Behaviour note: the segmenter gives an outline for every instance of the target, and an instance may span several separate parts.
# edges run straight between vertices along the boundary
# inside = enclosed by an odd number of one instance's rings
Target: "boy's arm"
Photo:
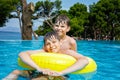
[[[71,66],[57,74],[58,75],[64,75],[75,71],[79,70],[83,68],[89,63],[87,58],[84,56],[80,54],[79,54],[72,50],[68,50],[67,53],[67,55],[73,56],[77,61]],[[56,74],[55,73],[55,75],[56,75]]]
[[[35,51],[31,51],[21,52],[19,55],[19,56],[23,62],[27,64],[36,69],[36,70],[41,72],[43,70],[37,66],[31,58],[30,55],[33,54],[40,52],[41,51],[35,50]]]
[[[44,52],[44,50],[38,51],[40,50],[34,50],[36,51],[31,51],[21,52],[19,55],[19,56],[23,62],[27,64],[32,67],[38,71],[43,73],[44,74],[51,75],[51,73],[54,72],[48,69],[45,69],[41,68],[35,64],[33,60],[31,59],[30,55],[33,54],[37,54],[41,52]]]
[[[71,37],[70,42],[72,50],[77,51],[77,47],[76,40],[72,38]]]

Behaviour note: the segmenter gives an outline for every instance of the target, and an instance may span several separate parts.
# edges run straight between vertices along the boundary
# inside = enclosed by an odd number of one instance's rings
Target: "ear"
[[[68,26],[67,31],[68,33],[70,30],[70,26]]]

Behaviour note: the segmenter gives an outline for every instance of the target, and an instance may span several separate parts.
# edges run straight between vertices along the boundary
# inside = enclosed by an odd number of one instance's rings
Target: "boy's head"
[[[60,48],[60,39],[58,35],[55,31],[50,32],[46,33],[46,35],[44,37],[44,50],[47,52],[57,52],[55,53],[59,52]]]
[[[55,21],[55,25],[57,23],[61,24],[59,23],[63,23],[66,24],[69,28],[70,24],[70,19],[64,14],[62,14],[58,16]]]
[[[57,31],[57,32],[59,36],[63,36],[67,34],[66,33],[70,30],[70,20],[66,15],[62,14],[58,16],[55,21],[54,30]]]

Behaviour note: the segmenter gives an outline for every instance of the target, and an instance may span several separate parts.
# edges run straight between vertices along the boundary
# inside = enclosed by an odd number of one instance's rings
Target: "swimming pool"
[[[88,56],[94,59],[96,62],[98,66],[97,71],[94,73],[90,75],[91,74],[79,75],[74,75],[70,74],[69,76],[69,80],[85,80],[85,78],[88,78],[88,80],[119,80],[120,78],[120,70],[119,72],[120,66],[120,41],[77,41],[77,44],[78,52],[86,56]],[[42,48],[43,42],[42,40],[24,41],[18,40],[14,41],[14,40],[9,41],[1,40],[0,43],[0,80],[7,75],[13,70],[16,69],[22,69],[17,65],[17,61],[18,55],[21,51],[29,50],[33,50]],[[20,78],[18,79],[20,80],[24,80],[26,79]]]

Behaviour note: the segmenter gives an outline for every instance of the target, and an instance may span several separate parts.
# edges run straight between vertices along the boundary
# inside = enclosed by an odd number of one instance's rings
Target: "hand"
[[[52,71],[51,74],[48,75],[52,76],[63,76],[63,73],[54,71]]]
[[[54,71],[47,69],[37,69],[37,71],[41,72],[46,75],[55,76],[62,76],[65,75],[61,72]]]
[[[55,75],[59,75],[58,72],[53,71],[48,69],[44,69],[38,68],[37,70],[38,72],[42,72],[43,74],[52,76]]]
[[[42,73],[46,75],[51,75],[52,73],[52,71],[48,69],[44,69],[43,68]]]

